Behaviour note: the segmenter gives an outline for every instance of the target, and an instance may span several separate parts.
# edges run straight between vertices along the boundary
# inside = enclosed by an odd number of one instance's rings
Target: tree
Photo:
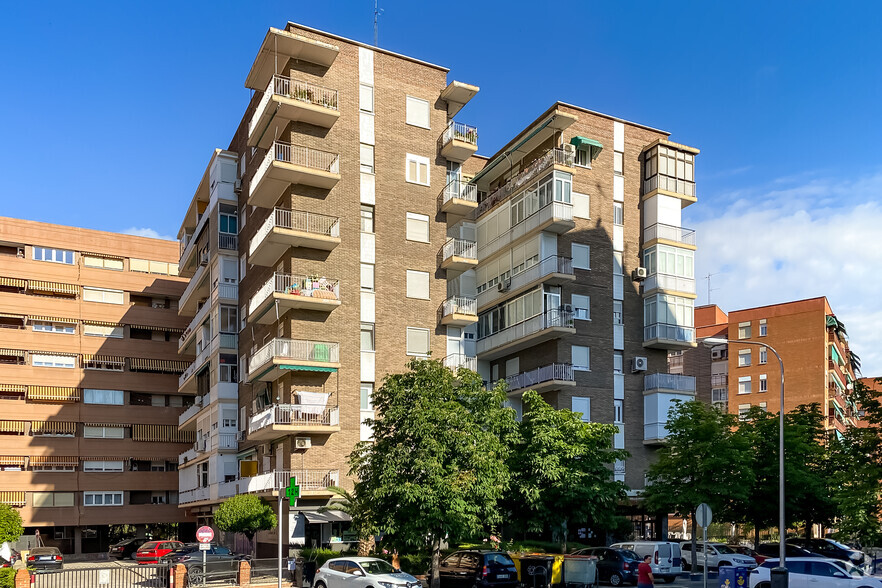
[[[214,521],[218,528],[224,532],[241,533],[246,536],[254,549],[254,537],[257,532],[275,528],[277,524],[277,518],[271,507],[253,494],[242,494],[233,496],[222,503],[214,513]]]
[[[373,537],[379,530],[373,521],[373,509],[371,503],[357,494],[336,486],[332,486],[327,489],[339,497],[328,505],[319,508],[319,512],[326,512],[332,510],[340,511],[350,515],[352,520],[350,529],[358,539],[358,556],[368,556],[374,544]]]
[[[515,429],[514,410],[502,407],[505,397],[503,384],[486,391],[479,374],[461,368],[455,375],[436,360],[412,360],[406,373],[389,375],[373,397],[373,405],[380,418],[367,421],[373,429],[373,441],[359,444],[350,456],[351,474],[356,478],[355,495],[373,506],[376,525],[388,534],[391,542],[403,549],[432,547],[432,588],[439,588],[440,541],[469,537],[500,521],[499,501],[509,482],[507,467],[508,441]]]
[[[734,415],[722,412],[700,401],[674,402],[668,414],[666,444],[658,451],[658,460],[648,468],[649,484],[643,492],[648,509],[664,513],[677,512],[690,515],[696,530],[695,511],[699,503],[708,503],[718,520],[737,512],[736,505],[748,499],[753,477],[750,467],[750,454],[747,437],[736,433],[737,420]],[[696,538],[693,532],[693,568],[695,564]]]
[[[9,505],[0,504],[0,544],[7,542],[13,542],[19,539],[24,531],[21,517],[18,511]]]
[[[569,410],[555,410],[535,390],[523,393],[523,417],[519,427],[520,438],[511,455],[509,466],[512,478],[510,495],[511,513],[528,531],[539,531],[550,528],[560,543],[565,554],[569,522],[589,521],[597,528],[612,528],[616,525],[615,515],[616,505],[625,495],[625,484],[614,481],[610,466],[614,461],[628,458],[627,451],[613,449],[613,442],[617,429],[612,425],[583,422],[580,415]]]

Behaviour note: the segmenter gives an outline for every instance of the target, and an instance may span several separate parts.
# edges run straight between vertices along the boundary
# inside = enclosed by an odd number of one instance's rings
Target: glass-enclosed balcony
[[[667,426],[668,412],[675,402],[685,402],[695,399],[695,377],[661,373],[646,374],[644,378],[644,445],[662,444],[667,436]]]
[[[509,279],[494,286],[482,290],[477,297],[478,309],[484,309],[504,298],[510,298],[531,289],[539,284],[559,285],[576,280],[572,264],[572,258],[554,255],[546,258],[513,275]]]
[[[267,149],[272,143],[276,134],[271,130],[275,128],[284,129],[290,122],[297,121],[307,123],[327,129],[332,127],[340,116],[337,90],[276,74],[271,79],[249,123],[248,130],[248,145]]]
[[[650,196],[655,192],[681,197],[683,207],[696,200],[694,165],[698,150],[682,145],[660,141],[643,154],[643,196]]]
[[[478,135],[476,127],[453,121],[450,122],[442,134],[439,138],[439,146],[442,156],[450,161],[463,162],[477,151],[477,141]]]
[[[644,327],[644,347],[660,349],[681,349],[695,347],[696,345],[694,327],[688,327],[676,324],[658,323],[652,323]]]
[[[248,373],[248,381],[274,381],[287,371],[336,372],[340,366],[339,351],[339,344],[334,342],[321,342],[280,338],[275,338],[262,347],[249,358]]]
[[[250,300],[248,315],[250,321],[265,324],[270,324],[278,320],[286,312],[293,309],[313,310],[323,312],[331,312],[341,304],[338,280],[323,277],[275,273],[258,291]]]
[[[334,187],[340,179],[339,160],[338,154],[298,145],[275,141],[266,154],[262,163],[249,182],[248,204],[264,208],[272,208],[286,189],[294,183],[328,190]]]
[[[330,251],[341,243],[339,217],[281,208],[275,208],[258,230],[249,243],[249,262],[255,265],[272,267],[282,254],[291,247],[302,247]]]

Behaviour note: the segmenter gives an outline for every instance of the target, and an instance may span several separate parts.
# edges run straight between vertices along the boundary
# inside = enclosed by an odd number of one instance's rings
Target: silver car
[[[345,557],[328,560],[316,572],[314,584],[315,588],[421,588],[421,582],[410,575],[394,569],[391,564],[382,559],[369,557]]]

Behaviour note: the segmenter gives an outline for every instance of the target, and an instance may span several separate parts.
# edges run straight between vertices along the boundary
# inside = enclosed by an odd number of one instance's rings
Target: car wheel
[[[320,581],[315,584],[315,588],[326,588],[325,584],[322,582]]]
[[[685,571],[690,571],[691,569],[691,563],[684,560],[682,563],[682,570]]]
[[[188,583],[191,585],[202,584],[204,576],[203,571],[200,567],[192,567],[187,571]]]
[[[665,583],[672,583],[675,581],[676,577],[672,576],[665,576],[663,579]]]
[[[719,569],[720,566],[729,566],[733,565],[731,563],[727,561],[723,561],[723,562],[718,563],[717,569]]]
[[[623,583],[623,579],[621,575],[617,572],[612,572],[610,576],[609,581],[610,585],[615,586],[621,586]]]
[[[760,583],[754,588],[770,588],[770,583],[766,582],[762,582],[764,583]]]

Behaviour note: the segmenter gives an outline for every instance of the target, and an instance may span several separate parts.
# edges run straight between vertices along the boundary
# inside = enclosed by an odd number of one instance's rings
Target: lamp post
[[[755,341],[743,340],[731,341],[725,338],[708,337],[701,340],[705,346],[726,345],[731,343],[753,345],[764,347],[771,351],[778,360],[780,368],[780,397],[779,420],[779,557],[779,567],[772,571],[772,588],[787,586],[786,549],[785,536],[786,532],[785,511],[785,491],[784,486],[785,476],[784,445],[784,364],[778,352],[768,344]]]

